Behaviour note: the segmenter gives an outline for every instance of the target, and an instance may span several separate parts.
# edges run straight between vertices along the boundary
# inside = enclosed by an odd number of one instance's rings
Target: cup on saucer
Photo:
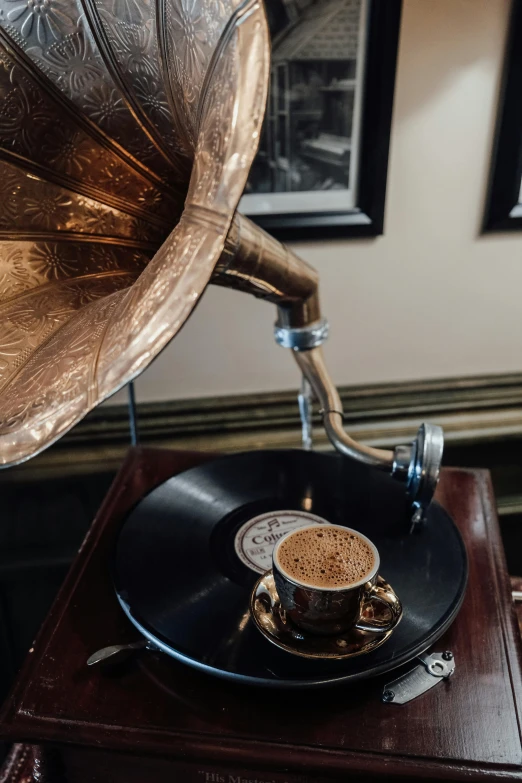
[[[380,560],[377,548],[367,537],[355,530],[343,526],[311,524],[291,532],[279,540],[273,551],[271,569],[258,580],[251,595],[250,611],[256,626],[267,639],[284,650],[307,658],[340,659],[370,652],[387,640],[400,621],[402,614],[401,602],[391,587],[379,574]]]

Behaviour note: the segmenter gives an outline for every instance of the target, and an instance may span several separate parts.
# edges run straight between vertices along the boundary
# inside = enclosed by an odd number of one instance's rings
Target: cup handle
[[[378,602],[386,605],[389,611],[390,616],[388,620],[382,620],[368,621],[360,618],[355,626],[359,630],[374,633],[386,633],[396,626],[402,615],[402,606],[399,599],[389,584],[379,577],[378,582],[370,587],[367,594],[365,605],[372,602]]]

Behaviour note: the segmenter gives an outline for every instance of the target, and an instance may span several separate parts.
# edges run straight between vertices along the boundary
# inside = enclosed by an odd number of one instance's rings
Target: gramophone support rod
[[[298,403],[301,422],[302,440],[302,448],[307,451],[312,450],[313,444],[312,399],[313,401],[313,394],[311,386],[307,378],[302,374],[300,390],[298,396]]]

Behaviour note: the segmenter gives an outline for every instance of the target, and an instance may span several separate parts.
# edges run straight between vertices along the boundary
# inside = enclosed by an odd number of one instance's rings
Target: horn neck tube
[[[211,283],[243,291],[276,304],[278,313],[275,329],[276,341],[282,346],[291,348],[300,370],[309,383],[321,407],[324,428],[333,446],[341,453],[364,464],[385,471],[404,484],[411,499],[414,523],[423,520],[437,484],[443,447],[443,434],[440,427],[427,424],[421,426],[413,443],[390,450],[377,449],[358,443],[344,430],[342,402],[326,367],[320,346],[328,336],[328,324],[320,312],[317,272],[285,246],[240,214],[236,212],[221,258],[215,268]]]

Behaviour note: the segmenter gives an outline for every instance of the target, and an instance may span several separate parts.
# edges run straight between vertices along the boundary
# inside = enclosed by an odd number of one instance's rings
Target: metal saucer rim
[[[261,575],[255,584],[251,592],[249,604],[250,611],[250,615],[257,629],[263,636],[266,639],[280,649],[289,654],[308,660],[320,661],[345,660],[349,660],[353,658],[368,654],[379,648],[390,638],[402,619],[403,615],[402,609],[399,618],[392,628],[385,633],[379,635],[374,640],[370,649],[360,649],[356,652],[341,653],[325,655],[320,654],[306,653],[294,648],[275,637],[266,630],[260,623],[255,609],[256,593],[264,580],[271,577],[273,569],[269,569],[265,574]],[[382,577],[379,577],[380,582],[388,584]]]

